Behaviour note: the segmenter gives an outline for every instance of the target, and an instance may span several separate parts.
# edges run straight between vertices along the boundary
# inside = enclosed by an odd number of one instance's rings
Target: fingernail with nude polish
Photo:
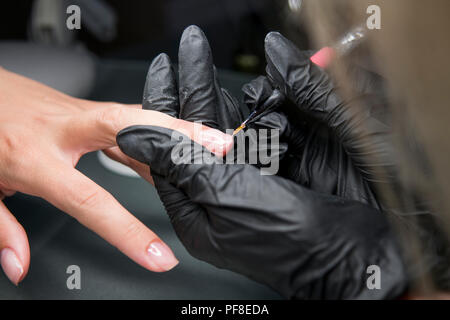
[[[226,155],[226,154],[232,146],[233,142],[233,137],[222,132],[214,129],[208,129],[202,131],[201,136],[201,144],[202,144],[217,156],[222,157]]]
[[[14,251],[8,248],[4,248],[4,249],[0,251],[0,261],[2,268],[4,272],[11,282],[13,282],[17,286],[23,274],[24,270],[22,265],[20,261]]]
[[[167,245],[157,239],[148,246],[147,251],[153,263],[161,269],[161,271],[168,271],[175,267],[179,262],[174,255],[171,250]]]

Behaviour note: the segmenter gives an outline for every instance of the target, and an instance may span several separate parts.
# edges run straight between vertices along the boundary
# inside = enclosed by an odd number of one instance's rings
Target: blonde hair
[[[450,1],[446,0],[423,1],[419,0],[380,0],[376,1],[356,0],[305,0],[301,16],[317,47],[329,45],[352,27],[364,23],[369,16],[366,11],[369,5],[376,4],[381,8],[381,29],[370,31],[366,43],[377,69],[386,79],[393,112],[393,129],[400,139],[405,138],[412,132],[420,144],[424,154],[420,157],[414,157],[401,141],[396,141],[403,156],[400,168],[403,183],[419,190],[421,195],[429,201],[434,221],[444,233],[440,249],[435,249],[445,263],[441,261],[429,277],[421,278],[422,282],[416,284],[420,293],[427,293],[435,287],[450,290],[450,272],[449,268],[450,252],[448,237],[450,232],[450,63],[446,60],[450,58],[450,20],[447,15],[450,11]],[[413,230],[409,229],[410,233],[403,236],[408,254],[416,257],[410,261],[419,263],[427,249],[427,245]],[[415,199],[408,199],[408,195],[398,195],[392,190],[383,190],[382,194],[388,201],[405,203],[405,199],[413,208]],[[333,70],[341,83],[350,83],[341,69],[337,68]],[[426,158],[426,169],[423,163]],[[415,241],[410,240],[415,237]]]

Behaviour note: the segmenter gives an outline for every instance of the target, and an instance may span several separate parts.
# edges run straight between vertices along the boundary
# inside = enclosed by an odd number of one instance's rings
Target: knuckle
[[[18,137],[15,135],[3,132],[0,136],[1,136],[1,140],[4,150],[9,154],[12,152],[16,152],[18,149],[19,144]]]
[[[106,194],[100,190],[97,190],[93,188],[89,188],[91,189],[86,190],[79,195],[75,197],[75,204],[80,208],[91,209],[101,204],[105,203],[108,199],[108,194]]]
[[[143,233],[144,232],[144,228],[140,223],[136,222],[130,222],[124,227],[123,232],[124,239],[126,239],[126,240],[139,238]]]
[[[115,106],[113,107],[105,108],[97,111],[96,119],[98,124],[107,128],[114,129],[112,130],[116,131],[120,128],[119,124],[123,118],[124,116],[124,108],[123,108],[119,106]]]
[[[27,149],[24,145],[24,141],[19,135],[15,135],[7,133],[2,133],[0,136],[0,142],[2,151],[2,160],[4,161],[3,165],[11,171],[15,171],[17,169],[21,168],[24,163],[24,156],[25,156],[23,151]]]

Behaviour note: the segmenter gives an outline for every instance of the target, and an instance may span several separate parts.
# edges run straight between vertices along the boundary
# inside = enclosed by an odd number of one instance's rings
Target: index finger
[[[69,148],[78,147],[81,154],[101,149],[105,149],[116,146],[116,136],[121,130],[131,126],[140,125],[148,125],[161,127],[174,130],[180,132],[217,155],[222,156],[231,148],[233,141],[233,137],[218,130],[207,127],[200,124],[178,119],[157,111],[118,107],[111,107],[102,109],[90,110],[68,119],[63,128],[66,134],[61,137],[60,144]]]

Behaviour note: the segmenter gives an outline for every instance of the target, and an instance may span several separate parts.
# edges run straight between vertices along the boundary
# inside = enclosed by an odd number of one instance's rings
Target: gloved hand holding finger
[[[321,192],[363,202],[379,208],[379,203],[368,182],[354,164],[342,145],[333,132],[305,114],[301,116],[291,112],[290,108],[297,108],[290,100],[281,102],[281,106],[274,111],[265,112],[259,117],[250,122],[247,126],[254,129],[279,129],[280,161],[280,175],[315,191]],[[269,97],[273,95],[274,88],[266,77],[259,77],[242,87],[245,95],[244,101],[252,110],[266,103]]]
[[[432,203],[422,191],[401,176],[403,159],[399,157],[398,149],[418,160],[419,170],[432,179],[425,153],[416,139],[415,132],[407,125],[408,131],[400,141],[396,135],[400,130],[393,127],[393,116],[383,77],[353,65],[344,68],[345,81],[333,82],[327,72],[310,62],[308,52],[300,51],[288,40],[275,31],[267,35],[265,43],[267,62],[267,80],[271,82],[272,89],[258,81],[253,81],[249,86],[258,87],[245,91],[252,105],[265,103],[260,97],[269,96],[271,91],[281,90],[289,100],[277,111],[288,116],[288,126],[281,122],[277,125],[282,129],[283,135],[279,140],[287,142],[288,150],[280,165],[282,169],[281,175],[313,190],[363,202],[393,215],[398,223],[397,230],[412,233],[419,238],[417,246],[423,255],[423,268],[439,278],[449,277],[440,270],[448,270],[449,253],[447,249],[448,242],[440,227],[441,222],[432,215]],[[252,125],[256,127],[274,126],[273,119],[263,117]],[[262,88],[269,92],[255,96],[252,92],[260,92]],[[418,263],[413,259],[407,263],[411,268]],[[339,83],[346,83],[346,90],[340,90]],[[401,110],[401,106],[397,106],[396,110]]]
[[[396,240],[392,235],[384,215],[372,208],[356,202],[308,190],[295,182],[278,176],[262,176],[256,167],[249,165],[225,165],[211,153],[186,137],[178,135],[179,139],[173,139],[174,131],[157,126],[140,126],[124,128],[117,136],[117,142],[121,150],[130,157],[150,165],[156,186],[178,236],[188,251],[196,257],[222,268],[233,270],[272,287],[287,298],[379,298],[396,297],[406,289],[407,281]],[[168,72],[170,63],[167,58],[158,57],[150,68],[145,88],[144,103],[149,108],[163,109],[174,115],[178,112],[176,94],[180,95],[180,113],[187,120],[205,120],[221,129],[225,121],[218,116],[221,105],[216,93],[221,91],[225,107],[234,108],[235,104],[223,90],[211,90],[211,85],[203,80],[211,78],[211,69],[200,63],[199,69],[206,78],[196,75],[191,78],[180,75],[180,83],[177,90],[173,76]],[[185,54],[180,55],[179,65],[189,64],[179,70],[196,71],[193,61],[207,52],[209,57],[203,60],[212,66],[209,50],[204,34],[197,27],[190,27],[183,36],[180,48],[180,52],[189,52],[189,57],[185,59]],[[374,263],[387,271],[381,291],[370,291],[365,285],[366,267]],[[284,115],[266,115],[273,122],[267,126],[276,126],[283,122],[287,131],[289,126]],[[197,101],[206,108],[200,111],[192,101]],[[192,83],[182,83],[181,79],[192,79]],[[205,162],[205,155],[214,161]],[[215,110],[210,101],[216,101]],[[162,76],[149,76],[159,72]],[[184,152],[173,152],[176,148]]]
[[[191,147],[191,141],[186,137],[180,141],[172,139],[173,131],[164,128],[149,126],[137,126],[123,129],[117,136],[118,145],[125,154],[151,166],[153,171],[166,180],[183,195],[166,192],[163,200],[177,234],[189,252],[196,257],[222,268],[233,270],[270,286],[287,298],[385,298],[399,296],[405,289],[407,281],[398,247],[385,218],[380,212],[359,203],[310,191],[291,181],[275,176],[262,176],[257,168],[247,165],[201,164],[207,150],[198,146]],[[375,263],[389,272],[384,274],[383,290],[368,290],[364,282],[365,268]],[[182,148],[184,160],[193,158],[192,162],[176,161],[172,158],[174,148]]]
[[[396,161],[392,129],[390,125],[390,113],[387,109],[386,97],[379,79],[376,79],[376,75],[365,72],[359,72],[357,79],[373,79],[371,80],[357,81],[358,85],[354,86],[357,96],[344,100],[341,96],[338,88],[323,69],[319,68],[310,61],[308,53],[298,50],[295,45],[278,33],[272,32],[266,36],[265,43],[267,66],[267,74],[274,87],[282,91],[293,102],[293,106],[299,114],[305,114],[323,123],[335,134],[349,156],[367,180],[374,182],[380,180],[379,168],[384,171],[388,180],[395,177],[395,167]]]

